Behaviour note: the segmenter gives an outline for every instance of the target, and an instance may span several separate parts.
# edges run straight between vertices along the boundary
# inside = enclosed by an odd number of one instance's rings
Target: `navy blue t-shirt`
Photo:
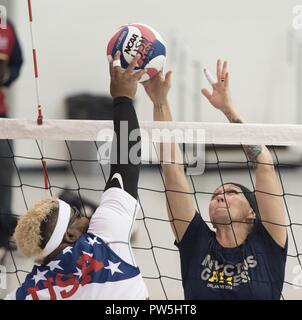
[[[272,238],[260,222],[256,222],[252,230],[244,244],[238,247],[232,248],[225,248],[220,245],[216,239],[215,232],[211,231],[200,215],[197,211],[194,217],[180,242],[176,244],[179,249],[180,255],[182,279],[184,290],[185,299],[262,299],[280,299],[283,286],[287,253],[287,241],[285,248],[280,247]]]

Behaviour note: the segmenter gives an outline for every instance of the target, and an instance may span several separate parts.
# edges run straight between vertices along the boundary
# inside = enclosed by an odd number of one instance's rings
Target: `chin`
[[[216,229],[218,224],[218,226],[221,225],[229,225],[231,221],[230,220],[229,216],[224,214],[225,215],[216,215],[218,214],[215,215],[211,217],[211,221],[213,225],[213,227],[214,225]]]

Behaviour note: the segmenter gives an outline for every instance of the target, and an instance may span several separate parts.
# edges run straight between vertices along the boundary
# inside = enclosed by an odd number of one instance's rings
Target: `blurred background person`
[[[9,240],[13,233],[17,222],[16,217],[12,215],[11,207],[12,185],[12,181],[14,169],[13,152],[12,140],[0,140],[0,263],[3,259],[7,249],[11,247],[12,249],[15,247],[9,245]],[[0,27],[0,98],[0,118],[6,118],[8,115],[8,108],[6,100],[6,91],[18,77],[23,61],[21,48],[14,28],[11,22],[7,21],[6,27]]]

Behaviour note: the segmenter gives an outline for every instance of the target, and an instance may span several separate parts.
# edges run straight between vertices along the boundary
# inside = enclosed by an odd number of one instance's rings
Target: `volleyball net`
[[[282,192],[279,196],[282,197],[287,218],[286,223],[289,245],[283,294],[282,299],[302,299],[302,270],[301,266],[302,244],[302,218],[300,212],[302,204],[301,170],[302,148],[302,127],[297,125],[272,125],[174,122],[141,122],[142,140],[142,166],[138,189],[141,210],[138,214],[132,238],[132,245],[136,259],[149,290],[151,299],[182,299],[183,297],[178,249],[174,245],[174,239],[166,209],[166,187],[158,156],[158,143],[175,141],[182,146],[187,177],[190,185],[196,208],[211,228],[208,212],[209,201],[214,190],[223,183],[231,181],[241,183],[255,192],[255,177],[252,162],[248,160],[243,145],[268,145],[271,152]],[[68,195],[77,200],[83,210],[89,216],[98,205],[108,177],[110,167],[108,154],[102,146],[112,141],[113,125],[111,121],[67,120],[44,120],[42,125],[38,125],[34,120],[0,119],[0,140],[6,142],[11,153],[0,157],[0,161],[10,160],[13,167],[13,177],[9,186],[0,181],[1,190],[10,188],[12,194],[11,211],[17,217],[23,214],[37,201],[46,196]],[[5,267],[7,293],[20,285],[32,268],[34,262],[23,257],[16,251],[10,249],[2,263]],[[8,212],[0,212],[3,217],[7,216]]]

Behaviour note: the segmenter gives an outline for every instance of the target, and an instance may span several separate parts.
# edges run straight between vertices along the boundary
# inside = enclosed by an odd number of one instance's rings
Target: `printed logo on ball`
[[[141,66],[144,64],[152,52],[153,47],[153,43],[149,41],[145,38],[139,35],[135,34],[133,34],[127,44],[124,50],[124,53],[130,55],[130,56],[135,58],[136,54],[140,54],[141,58],[138,62],[138,65]]]

